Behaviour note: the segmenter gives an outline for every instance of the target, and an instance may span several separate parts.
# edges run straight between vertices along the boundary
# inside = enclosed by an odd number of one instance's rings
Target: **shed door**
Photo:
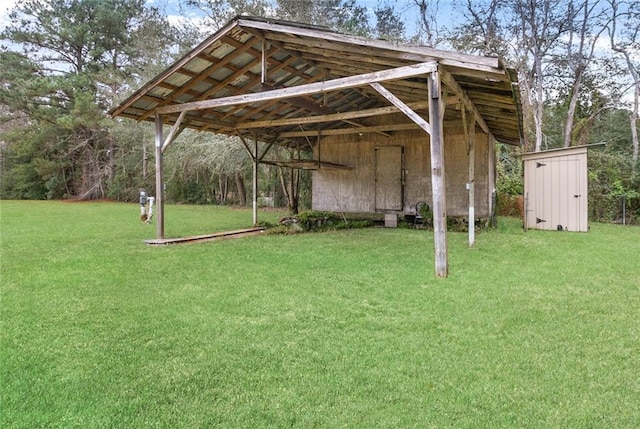
[[[532,160],[529,168],[532,175],[534,189],[530,197],[531,210],[527,216],[528,227],[539,229],[557,230],[561,226],[564,230],[573,231],[587,231],[588,227],[587,212],[587,197],[586,180],[584,176],[585,166],[581,164],[585,162],[585,158],[580,156],[569,156],[548,159]]]
[[[403,183],[402,179],[403,165],[403,146],[385,146],[375,148],[375,209],[381,211],[398,211],[403,209]]]

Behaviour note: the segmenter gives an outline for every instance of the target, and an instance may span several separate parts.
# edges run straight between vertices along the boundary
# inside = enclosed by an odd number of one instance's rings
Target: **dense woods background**
[[[503,215],[518,211],[517,197],[522,191],[520,152],[605,142],[604,148],[590,151],[590,211],[593,220],[620,221],[624,204],[627,221],[640,222],[640,173],[638,141],[640,85],[640,2],[633,0],[416,0],[377,2],[362,0],[182,0],[166,4],[141,0],[18,0],[1,32],[0,74],[0,199],[98,199],[137,200],[139,188],[154,189],[153,131],[150,125],[109,118],[107,111],[234,16],[248,14],[322,25],[349,34],[413,43],[481,55],[498,55],[519,71],[525,120],[525,146],[517,149],[500,145],[498,199]],[[232,138],[185,131],[165,157],[168,201],[204,204],[246,204],[251,174],[250,159],[241,143]],[[260,167],[260,201],[289,207],[293,211],[310,204],[310,178],[307,174],[274,167]],[[276,155],[285,159],[293,155],[282,148]]]

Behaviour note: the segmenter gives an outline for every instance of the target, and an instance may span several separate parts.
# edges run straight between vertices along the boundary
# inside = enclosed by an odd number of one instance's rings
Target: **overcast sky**
[[[17,0],[2,0],[2,6],[0,6],[0,29],[4,29],[8,24],[9,19],[8,16],[10,10],[13,9],[14,5],[16,4]]]

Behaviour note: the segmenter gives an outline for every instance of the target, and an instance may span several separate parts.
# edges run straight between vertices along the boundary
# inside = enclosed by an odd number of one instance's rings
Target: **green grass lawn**
[[[214,427],[229,428],[640,428],[640,228],[593,224],[590,233],[522,231],[519,220],[501,218],[498,229],[477,234],[477,247],[468,249],[466,233],[449,233],[450,278],[435,280],[431,231],[375,228],[287,236],[270,235],[198,244],[149,247],[142,240],[155,237],[155,226],[139,224],[137,204],[1,201],[0,206],[1,271],[0,427],[5,428],[166,428]],[[252,211],[219,207],[167,206],[166,235],[173,237],[249,227]],[[268,211],[259,217],[273,221],[280,214]]]

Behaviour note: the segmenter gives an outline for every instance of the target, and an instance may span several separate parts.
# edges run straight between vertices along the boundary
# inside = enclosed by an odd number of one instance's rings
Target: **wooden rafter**
[[[458,97],[465,106],[467,110],[471,112],[475,120],[486,134],[492,134],[484,119],[473,102],[471,100],[466,93],[455,80],[452,75],[442,68],[440,71],[440,77],[443,83]]]
[[[267,109],[277,102],[263,104],[260,108],[254,109],[244,114],[241,118],[247,118],[253,116],[259,112]],[[244,88],[254,86],[252,85],[257,85],[260,80],[258,76],[250,74],[248,71],[244,73],[249,76],[248,82],[245,82]],[[276,71],[288,66],[290,62],[294,62],[292,58],[291,58],[286,61],[282,62],[278,62],[274,61],[275,65],[272,67],[272,71]],[[238,117],[234,115],[239,112],[244,106],[237,106],[236,108],[232,109],[223,116],[223,118],[226,118],[234,116],[234,120],[238,120]],[[234,92],[236,94],[241,92],[240,88]],[[228,81],[231,82],[230,78]]]
[[[252,46],[248,44],[245,46],[236,46],[237,49],[234,55],[228,55],[224,58],[218,59],[200,73],[196,73],[190,72],[185,69],[180,69],[179,71],[188,75],[192,78],[189,83],[177,89],[169,96],[164,99],[159,105],[162,106],[170,104],[180,96],[190,90],[200,82],[206,79],[208,79],[211,72],[221,67],[226,67],[234,59],[236,55],[248,50]],[[222,38],[222,40],[228,43],[231,39],[227,37],[226,38]],[[200,97],[207,97],[206,93]],[[151,110],[147,115],[151,116]],[[144,114],[141,120],[145,119]]]
[[[308,83],[331,76],[330,69],[323,67],[313,60],[297,54],[295,50],[290,50],[281,44],[275,41],[271,41],[274,45],[291,58],[295,58],[306,64],[318,70],[317,79],[309,79],[309,75],[305,75],[306,82]],[[338,113],[338,111],[329,105],[331,102],[327,100],[322,105],[318,105],[313,101],[310,100],[301,105],[299,99],[296,104],[296,99],[287,99],[288,102],[313,112],[324,114]],[[344,121],[356,127],[365,127],[368,125],[352,121],[347,121],[347,119],[341,119]],[[263,42],[265,41],[263,32],[258,33],[254,31],[253,34],[262,38]],[[389,134],[380,131],[379,134],[386,136]],[[338,93],[337,97],[340,98],[344,96]],[[246,117],[241,119],[242,120],[246,120]],[[326,99],[327,93],[324,93]]]
[[[466,64],[466,68],[475,68],[480,69],[489,68],[495,70],[499,68],[499,62],[497,58],[483,57],[438,50],[422,46],[412,46],[412,52],[408,53],[403,46],[396,43],[353,36],[327,31],[320,31],[306,28],[284,25],[278,27],[282,30],[278,32],[270,32],[272,25],[266,22],[252,21],[239,20],[241,25],[263,30],[269,39],[301,43],[298,37],[305,37],[305,43],[309,46],[314,46],[326,49],[334,48],[337,42],[340,46],[342,52],[356,51],[370,55],[380,56],[383,51],[385,56],[410,60],[419,62],[424,61],[425,57],[436,58],[442,63]]]

